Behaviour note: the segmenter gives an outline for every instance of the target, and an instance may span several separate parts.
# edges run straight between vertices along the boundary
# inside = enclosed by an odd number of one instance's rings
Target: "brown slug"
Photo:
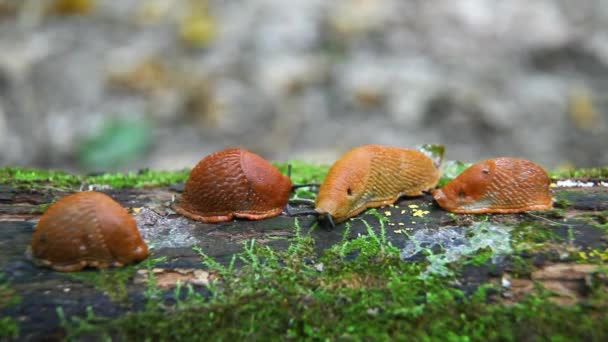
[[[456,213],[514,213],[526,211],[550,209],[552,205],[552,197],[550,187],[550,180],[545,170],[531,161],[514,158],[503,157],[483,161],[475,164],[441,188],[432,192],[434,198],[443,209]]]
[[[272,217],[280,214],[288,202],[292,184],[289,178],[283,174],[262,157],[241,148],[231,148],[215,152],[202,159],[193,169],[187,181],[180,201],[174,205],[174,209],[179,213],[192,219],[205,222],[218,222],[229,221],[235,217],[256,220]]]
[[[315,210],[321,218],[326,217],[332,222],[338,223],[357,215],[368,208],[377,207],[394,203],[400,196],[417,196],[436,186],[440,176],[440,170],[429,157],[420,151],[404,148],[375,145],[365,145],[350,150],[331,166],[325,179],[320,187],[315,206]]]
[[[36,262],[62,272],[78,271],[88,266],[100,268],[106,268],[110,266],[122,266],[145,259],[148,255],[148,249],[141,237],[134,220],[123,207],[108,196],[102,193],[90,191],[67,195],[50,206],[41,217],[34,231],[29,252]]]

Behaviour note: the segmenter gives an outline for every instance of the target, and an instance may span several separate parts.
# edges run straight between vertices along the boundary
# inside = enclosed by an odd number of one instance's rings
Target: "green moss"
[[[4,274],[0,273],[0,309],[6,307],[15,305],[19,303],[21,299],[20,298],[11,287],[9,282],[4,279]]]
[[[608,165],[603,167],[587,168],[581,168],[569,170],[561,170],[549,172],[550,177],[555,179],[574,178],[608,178]]]
[[[111,173],[95,176],[90,176],[74,175],[60,171],[5,167],[0,169],[0,184],[6,184],[18,186],[40,186],[49,185],[54,187],[67,188],[74,188],[84,184],[107,185],[111,186],[115,188],[130,187],[163,186],[168,185],[186,180],[189,174],[189,170],[173,171],[159,171],[143,170],[139,172],[119,173]]]
[[[0,184],[22,185],[51,184],[58,187],[71,187],[76,186],[80,183],[77,177],[66,172],[53,170],[46,170],[22,168],[5,167],[0,169]]]
[[[321,183],[325,177],[329,168],[329,165],[324,165],[314,164],[298,161],[289,161],[287,162],[273,162],[273,165],[279,169],[283,174],[288,174],[288,166],[291,165],[291,177],[292,183],[296,184],[317,183]]]
[[[594,307],[602,308],[608,300],[608,292],[605,287],[606,281],[608,277],[608,267],[605,262],[603,265],[599,267],[595,270],[589,273],[586,281],[591,292],[587,304]]]
[[[14,318],[10,317],[3,317],[1,318],[0,319],[0,337],[7,338],[11,338],[16,339],[19,335],[19,327],[17,322]]]
[[[94,176],[76,175],[62,171],[12,167],[2,167],[0,171],[0,184],[41,186],[39,185],[50,185],[55,187],[70,188],[77,187],[83,184],[109,185],[115,188],[130,187],[163,186],[185,181],[189,174],[189,170],[171,171],[162,171],[142,170],[138,172],[118,173],[108,173]],[[287,162],[276,162],[272,163],[283,173],[287,175],[288,165],[292,166],[291,180],[295,184],[322,183],[330,166],[314,164],[300,161],[289,161]],[[574,177],[608,177],[608,166],[603,168],[581,169],[570,171],[552,172],[552,176],[557,178]],[[455,161],[447,161],[442,164],[442,175],[439,184],[443,185],[469,167],[472,164]],[[564,206],[568,206],[567,200],[564,199]],[[307,190],[301,190],[303,195]]]
[[[558,198],[554,203],[554,207],[557,208],[567,208],[571,206],[572,204],[573,203],[569,200],[565,198]]]
[[[9,282],[4,279],[4,275],[0,272],[0,309],[11,306],[16,305],[22,300],[15,292],[11,287]],[[19,335],[19,329],[18,322],[12,317],[2,317],[0,320],[0,338],[11,338],[16,339]]]
[[[589,224],[602,230],[608,234],[608,211],[603,211],[601,212],[585,213],[577,215],[576,218],[585,222],[589,223]]]
[[[109,173],[91,176],[83,175],[74,175],[61,171],[8,167],[0,168],[0,184],[19,186],[51,186],[61,188],[75,188],[81,185],[107,185],[114,188],[133,187],[142,187],[165,186],[185,181],[189,175],[189,170],[171,171],[164,171],[142,170],[138,172],[118,173]],[[318,165],[296,161],[275,164],[283,174],[287,174],[288,164],[292,165],[291,179],[294,184],[319,183],[324,179],[328,169],[327,165]]]
[[[345,233],[342,240],[319,257],[314,252],[314,240],[298,228],[289,248],[279,253],[252,240],[244,244],[244,249],[226,266],[202,253],[202,262],[220,276],[208,287],[213,294],[209,300],[198,298],[177,300],[177,304],[169,307],[157,305],[147,306],[146,310],[103,322],[93,315],[83,325],[82,321],[66,325],[69,336],[79,337],[77,333],[112,336],[118,339],[159,340],[355,340],[500,341],[535,340],[605,340],[608,336],[608,300],[602,294],[603,286],[596,286],[591,295],[593,305],[559,306],[549,300],[550,293],[540,287],[518,303],[506,305],[489,301],[490,295],[500,290],[488,282],[469,295],[454,286],[456,277],[429,276],[423,279],[419,276],[425,270],[426,262],[405,262],[399,258],[399,251],[387,241],[380,220],[380,229],[374,229],[369,224],[367,233],[352,239]],[[479,250],[471,259],[480,262],[487,259],[486,250]],[[526,228],[520,226],[520,233],[531,234]],[[233,268],[236,259],[243,265],[237,269]],[[536,238],[542,240],[553,238],[548,234]]]
[[[138,172],[120,173],[110,173],[97,176],[90,176],[82,177],[82,182],[86,184],[93,184],[108,185],[115,188],[130,187],[142,187],[165,186],[180,182],[184,182],[189,176],[189,170],[185,169],[180,171],[161,171],[143,170]]]
[[[466,265],[481,266],[488,263],[495,254],[490,247],[487,247],[476,250],[478,251],[466,256],[463,260],[461,264]]]
[[[282,296],[266,290],[244,296],[227,303],[189,308],[172,315],[162,315],[149,312],[141,315],[129,317],[123,321],[120,328],[111,330],[126,338],[140,338],[190,340],[235,340],[247,339],[256,340],[279,339],[314,340],[435,340],[440,341],[536,340],[549,337],[553,340],[601,340],[607,336],[606,313],[600,313],[598,318],[591,318],[588,310],[580,307],[568,308],[561,307],[537,297],[530,297],[521,303],[510,306],[497,305],[493,307],[485,304],[483,291],[478,298],[466,300],[460,291],[450,290],[429,293],[424,297],[406,289],[412,286],[396,278],[385,287],[345,289],[335,291],[322,289],[305,296],[295,296],[297,291],[285,288]],[[265,302],[263,307],[256,303]],[[421,289],[414,284],[414,289]]]
[[[514,277],[519,278],[524,278],[529,277],[535,269],[532,258],[526,258],[520,255],[511,255],[507,258],[510,264],[509,271]]]
[[[564,238],[558,235],[549,227],[544,224],[532,221],[527,221],[519,224],[515,229],[511,231],[511,238],[512,236],[511,244],[515,251],[521,251],[544,247],[545,243],[554,242],[560,242],[564,240]]]
[[[160,258],[149,258],[136,265],[131,265],[119,268],[113,268],[98,270],[88,270],[77,272],[66,273],[65,276],[70,277],[82,282],[90,284],[98,290],[104,292],[113,301],[120,303],[126,303],[128,298],[127,288],[126,285],[133,277],[138,269],[148,269],[150,272],[157,263],[165,261],[164,257]]]
[[[112,301],[124,303],[128,300],[128,295],[126,287],[126,283],[135,275],[135,266],[128,266],[128,267],[104,270],[89,270],[78,272],[67,273],[66,276],[70,277],[85,283],[93,285],[96,289],[105,293]]]
[[[561,208],[555,208],[555,207],[547,210],[543,210],[542,215],[542,217],[553,220],[563,220],[566,218],[566,214],[565,209]]]

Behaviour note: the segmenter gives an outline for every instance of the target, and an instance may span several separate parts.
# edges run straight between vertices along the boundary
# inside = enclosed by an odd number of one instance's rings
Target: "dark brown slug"
[[[260,156],[240,148],[230,148],[215,152],[202,159],[193,169],[187,181],[181,199],[174,207],[177,212],[192,219],[205,222],[219,222],[228,221],[234,218],[244,218],[252,220],[258,220],[279,215],[287,204],[291,190],[291,180]]]

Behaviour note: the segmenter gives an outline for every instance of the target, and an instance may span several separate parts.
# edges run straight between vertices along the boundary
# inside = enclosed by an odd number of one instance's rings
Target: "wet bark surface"
[[[18,304],[4,307],[0,304],[0,315],[14,317],[20,324],[20,340],[54,339],[64,337],[57,309],[62,308],[65,317],[85,316],[89,307],[97,316],[112,317],[143,308],[145,304],[144,292],[149,270],[136,265],[123,290],[111,294],[81,277],[36,266],[25,255],[36,223],[46,206],[69,192],[64,189],[46,188],[22,188],[0,185],[0,272],[10,284],[8,295],[17,295],[22,299]],[[166,257],[152,268],[158,286],[164,289],[167,302],[173,300],[171,288],[178,279],[183,283],[190,283],[198,291],[206,295],[205,285],[210,276],[193,246],[199,246],[207,255],[227,264],[233,255],[243,249],[243,243],[253,239],[276,250],[286,249],[296,230],[296,220],[303,233],[310,232],[315,241],[315,249],[319,254],[344,238],[346,225],[342,223],[333,229],[311,228],[317,220],[312,216],[291,217],[286,215],[260,221],[235,220],[217,224],[197,222],[177,215],[170,207],[180,190],[179,186],[158,188],[102,190],[128,209],[137,221],[141,234],[151,248],[151,258]],[[565,293],[565,301],[576,302],[577,296],[584,296],[589,266],[564,257],[563,251],[577,251],[606,250],[608,243],[607,233],[593,224],[605,224],[605,213],[608,209],[608,187],[597,186],[590,188],[564,188],[556,193],[558,211],[486,216],[485,223],[498,228],[494,233],[500,234],[503,228],[508,232],[524,224],[549,227],[556,238],[537,251],[518,255],[530,260],[535,268],[528,276],[516,279],[509,278],[515,267],[509,246],[500,256],[480,265],[465,265],[457,286],[469,291],[488,281],[510,281],[511,293],[501,300],[515,300],[533,286],[533,281],[541,281]],[[404,262],[425,258],[427,254],[420,252],[443,250],[468,243],[466,229],[480,221],[480,217],[473,215],[451,215],[436,206],[429,195],[415,198],[402,198],[395,205],[377,209],[377,214],[367,212],[349,221],[348,240],[368,232],[368,224],[378,233],[381,223],[386,229],[386,238],[396,247],[403,250]],[[95,270],[86,270],[80,274],[105,273]],[[412,244],[413,236],[418,240],[417,245]],[[384,217],[382,224],[378,216]]]

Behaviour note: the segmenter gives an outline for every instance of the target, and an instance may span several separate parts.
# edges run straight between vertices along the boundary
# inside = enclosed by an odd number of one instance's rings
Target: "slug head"
[[[371,164],[372,156],[364,150],[353,150],[344,156],[331,167],[326,178],[320,187],[315,205],[315,209],[319,215],[320,220],[324,217],[331,216],[331,222],[335,223],[339,223],[357,214],[365,209],[364,204],[369,193],[366,188],[367,179],[369,175],[369,171]]]
[[[478,163],[471,166],[458,176],[441,188],[432,191],[432,195],[441,207],[449,211],[458,212],[458,210],[473,210],[489,206],[483,199],[488,187],[491,183],[495,167],[495,163],[491,160],[487,161]]]

